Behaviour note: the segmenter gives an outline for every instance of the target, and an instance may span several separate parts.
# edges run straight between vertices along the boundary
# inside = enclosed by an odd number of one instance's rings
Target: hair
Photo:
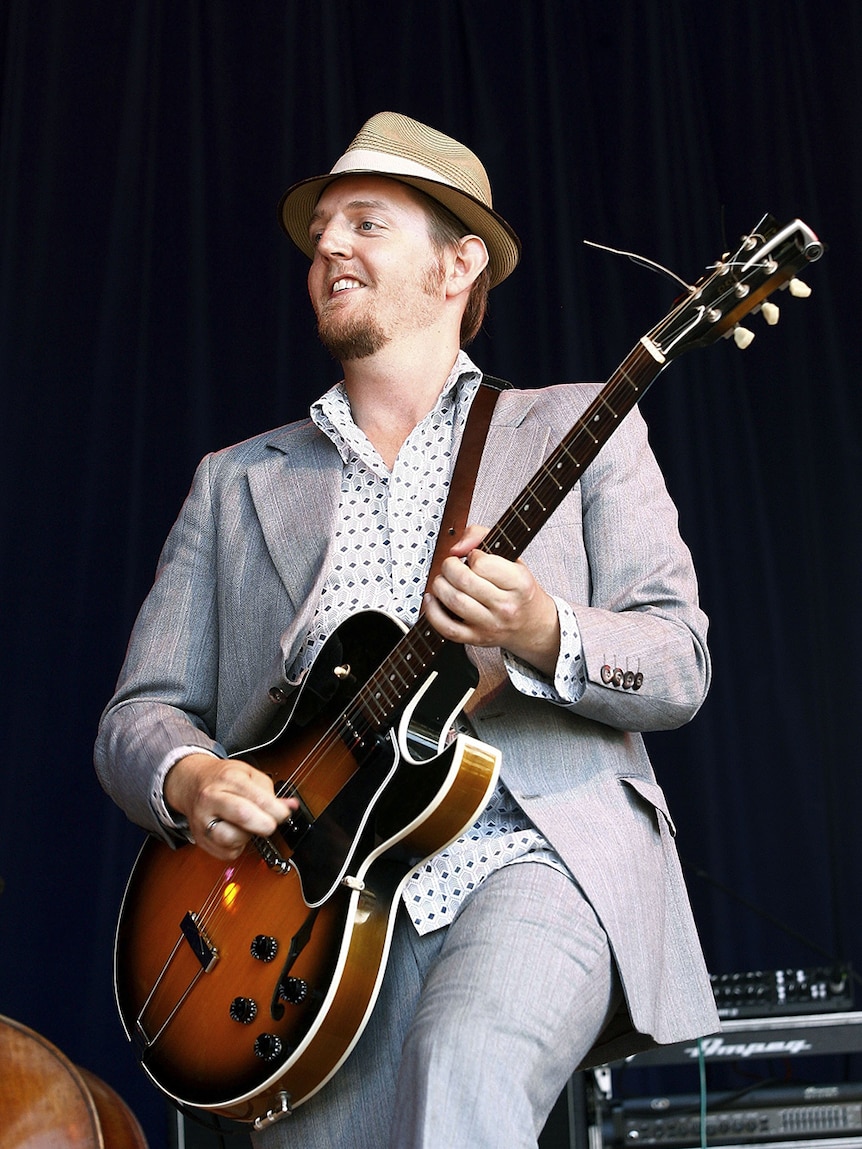
[[[429,217],[429,236],[436,251],[441,254],[451,247],[457,247],[461,239],[471,233],[453,212],[427,194],[409,185],[405,185],[419,197]],[[461,319],[460,344],[463,349],[474,339],[481,329],[487,311],[490,276],[490,266],[486,265],[471,287],[466,307]]]

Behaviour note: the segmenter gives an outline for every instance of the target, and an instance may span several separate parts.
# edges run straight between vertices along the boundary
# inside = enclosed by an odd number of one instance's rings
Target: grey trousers
[[[538,862],[520,862],[496,871],[478,888],[450,926],[420,937],[403,911],[399,915],[381,994],[370,1022],[347,1062],[322,1091],[272,1128],[254,1138],[256,1149],[483,1149],[536,1149],[538,1136],[558,1095],[617,1007],[621,992],[606,935],[578,886],[559,871]]]

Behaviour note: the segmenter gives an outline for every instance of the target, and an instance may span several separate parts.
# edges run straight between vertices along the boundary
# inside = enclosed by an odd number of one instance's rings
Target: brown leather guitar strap
[[[490,376],[484,375],[469,411],[455,465],[426,585],[430,585],[447,555],[450,546],[460,537],[467,525],[470,505],[488,429],[500,390],[509,388],[511,384]]]

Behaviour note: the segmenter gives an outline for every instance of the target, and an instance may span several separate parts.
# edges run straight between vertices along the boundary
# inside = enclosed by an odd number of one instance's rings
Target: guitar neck
[[[515,561],[580,478],[622,420],[638,402],[667,363],[689,348],[706,346],[729,334],[747,334],[737,328],[740,318],[760,309],[769,294],[787,285],[794,296],[803,286],[794,278],[797,271],[823,254],[823,246],[809,227],[797,219],[781,228],[773,217],[766,214],[733,255],[724,254],[707,276],[694,284],[658,325],[639,341],[601,389],[600,393],[481,542],[480,550]],[[447,642],[428,623],[424,612],[358,694],[344,718],[343,738],[360,740],[387,727],[416,692]],[[774,305],[768,323],[776,322],[778,309]]]
[[[647,336],[635,346],[576,423],[478,546],[483,550],[515,561],[577,482],[602,447],[664,367],[664,358]],[[431,627],[422,611],[416,622],[355,697],[346,717],[348,729],[364,737],[369,729],[385,729],[418,689],[448,641]]]
[[[535,534],[547,521],[576,483],[624,418],[637,403],[663,368],[666,360],[646,336],[631,351],[577,422],[527,484],[479,545],[480,550],[514,560],[520,556]]]

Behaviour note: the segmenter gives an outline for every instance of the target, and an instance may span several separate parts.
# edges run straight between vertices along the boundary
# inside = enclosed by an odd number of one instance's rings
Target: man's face
[[[308,277],[309,294],[317,317],[319,337],[334,357],[343,362],[369,357],[401,337],[431,326],[440,318],[445,297],[443,263],[429,236],[427,215],[419,200],[402,183],[382,177],[350,176],[337,179],[322,192],[309,228],[316,248]]]

